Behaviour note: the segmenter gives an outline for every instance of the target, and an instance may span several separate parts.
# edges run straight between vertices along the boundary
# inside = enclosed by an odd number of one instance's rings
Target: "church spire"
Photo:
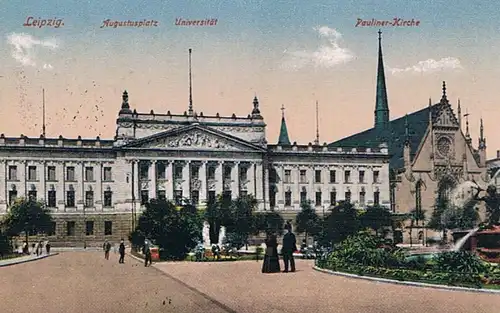
[[[316,135],[315,142],[314,140],[315,145],[319,145],[320,144],[319,129],[319,114],[318,101],[316,101]]]
[[[484,132],[483,121],[481,117],[480,122],[480,132],[479,143],[478,148],[481,149],[485,149],[486,147],[486,140],[484,136]]]
[[[376,98],[375,119],[375,128],[386,128],[389,122],[389,111],[387,94],[385,76],[382,51],[381,36],[382,33],[380,29],[378,33],[379,34],[378,41],[379,39],[378,56],[377,84],[376,89]]]
[[[461,110],[460,99],[458,99],[457,115],[458,119],[459,126],[462,131],[461,124]]]
[[[448,101],[446,93],[446,83],[447,82],[443,81],[442,90],[442,94],[441,103],[446,104],[448,103]]]
[[[464,114],[464,116],[466,119],[466,131],[465,135],[466,141],[470,146],[472,140],[470,135],[469,128],[469,118],[468,120],[469,112],[468,114],[466,110],[466,114]]]
[[[188,115],[191,116],[193,115],[193,107],[192,90],[192,78],[191,61],[191,57],[192,49],[189,49],[189,100]]]
[[[406,114],[405,117],[405,142],[404,140],[405,146],[409,146],[410,142],[410,135],[408,119],[408,114]]]
[[[283,104],[281,109],[282,111],[282,116],[280,132],[278,141],[278,145],[290,145],[290,142],[287,129],[284,112],[285,108]]]

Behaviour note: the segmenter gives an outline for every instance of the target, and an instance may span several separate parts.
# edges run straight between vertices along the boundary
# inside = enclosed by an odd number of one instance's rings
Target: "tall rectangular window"
[[[300,202],[301,204],[307,201],[307,192],[305,191],[301,191],[300,194]]]
[[[94,235],[94,221],[86,221],[86,234],[87,236],[91,236]]]
[[[103,203],[104,207],[112,207],[112,192],[111,190],[108,190],[104,191],[104,199]]]
[[[350,202],[351,202],[351,193],[352,192],[348,191],[346,192],[345,193],[345,201]]]
[[[317,193],[316,191],[315,198],[315,206],[321,206],[322,198],[322,194],[319,190]]]
[[[365,191],[361,191],[359,195],[359,202],[361,206],[364,206],[365,204]]]
[[[375,191],[374,194],[374,204],[375,206],[379,206],[380,204],[380,193],[379,191]]]
[[[66,224],[66,230],[67,236],[75,236],[75,225],[76,225],[75,221],[68,221]]]
[[[47,206],[51,208],[55,208],[57,206],[56,199],[56,192],[55,190],[52,190],[48,191],[48,197]]]
[[[141,190],[141,205],[146,205],[149,201],[149,190]]]
[[[346,183],[350,183],[351,181],[351,174],[350,170],[345,170],[344,173],[344,182]]]
[[[231,176],[232,168],[229,166],[225,166],[224,169],[224,179],[227,180],[231,180]]]
[[[379,171],[373,171],[373,183],[379,183],[380,178],[379,175],[380,177]]]
[[[174,178],[177,179],[182,179],[183,177],[183,170],[182,166],[178,165],[174,167],[175,171],[174,172]]]
[[[334,170],[330,170],[330,183],[336,183],[336,171]]]
[[[71,190],[70,190],[66,192],[66,206],[71,208],[75,207],[75,191]]]
[[[56,167],[54,166],[48,166],[47,169],[47,180],[50,181],[56,181]]]
[[[174,203],[179,206],[180,205],[182,205],[183,195],[183,191],[181,190],[176,190],[174,193]]]
[[[92,191],[86,191],[85,194],[85,206],[88,207],[94,207],[94,192]]]
[[[215,175],[216,169],[214,166],[209,166],[208,169],[208,175],[207,175],[209,180],[211,180],[215,179]]]
[[[104,167],[103,170],[103,181],[108,181],[106,182],[112,181],[112,168],[110,167]]]
[[[166,179],[166,166],[164,162],[157,162],[156,165],[156,172],[157,178],[158,180],[162,180]]]
[[[18,180],[17,175],[17,166],[9,166],[9,173],[8,177],[9,175],[9,180]]]
[[[307,183],[307,171],[305,170],[300,170],[300,183]]]
[[[331,191],[330,194],[330,204],[333,206],[335,206],[337,201],[336,198],[337,194],[336,196],[336,191]]]
[[[291,170],[285,170],[284,175],[284,183],[292,183],[291,176]]]
[[[139,162],[139,177],[141,180],[145,180],[149,179],[149,164],[146,162]]]
[[[191,191],[191,200],[194,205],[198,205],[199,203],[199,192],[198,190],[195,190]]]
[[[105,221],[104,224],[104,235],[108,236],[111,235],[112,235],[112,221]]]
[[[37,175],[36,166],[28,166],[28,180],[31,181],[36,181],[37,179]]]
[[[66,168],[66,180],[69,181],[75,181],[75,167],[71,166],[70,166]]]
[[[92,167],[86,167],[85,170],[85,181],[94,181],[94,168]]]
[[[321,183],[321,175],[322,171],[320,170],[315,170],[315,183]]]
[[[365,172],[364,170],[360,170],[359,173],[359,183],[365,183]]]
[[[291,191],[287,191],[286,193],[285,191],[285,206],[290,207],[292,203],[292,193]]]
[[[247,173],[248,169],[247,168],[242,166],[242,167],[239,168],[239,180],[242,182],[246,182],[247,180]]]
[[[12,205],[17,197],[17,190],[10,190],[9,193],[9,205]]]

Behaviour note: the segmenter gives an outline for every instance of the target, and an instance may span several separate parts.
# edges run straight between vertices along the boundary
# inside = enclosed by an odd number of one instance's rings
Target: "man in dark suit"
[[[292,232],[292,228],[290,223],[286,223],[288,224],[285,227],[285,232],[286,232],[283,238],[282,253],[284,264],[285,269],[284,272],[287,273],[289,269],[289,264],[291,268],[291,272],[295,272],[295,264],[293,254],[293,252],[297,250],[296,245],[296,240],[295,236]]]

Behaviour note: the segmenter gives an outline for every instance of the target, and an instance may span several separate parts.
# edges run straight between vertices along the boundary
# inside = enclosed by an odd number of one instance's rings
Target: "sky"
[[[391,119],[427,106],[429,97],[435,102],[440,100],[442,81],[446,81],[448,98],[455,108],[460,98],[463,113],[470,113],[470,132],[476,145],[479,132],[479,119],[483,118],[489,158],[493,158],[500,147],[500,136],[495,136],[495,123],[500,117],[497,88],[500,84],[500,12],[494,2],[478,5],[459,0],[450,5],[448,1],[357,1],[353,3],[338,0],[284,1],[244,0],[108,1],[25,1],[21,4],[12,1],[0,0],[0,59],[0,132],[11,138],[22,135],[39,137],[42,127],[42,89],[45,89],[47,137],[113,138],[123,90],[128,90],[131,107],[139,112],[182,113],[188,108],[188,49],[192,48],[193,101],[195,111],[209,115],[246,116],[251,112],[253,96],[257,95],[267,127],[267,138],[270,143],[277,142],[283,105],[291,141],[306,144],[315,140],[315,102],[319,104],[320,142],[331,142],[372,127],[374,118],[378,36],[377,31],[381,29]],[[157,21],[152,26],[108,27],[104,23],[108,19],[111,26],[114,21]],[[176,19],[193,20],[217,19],[216,25],[190,26],[176,25]],[[360,20],[368,20],[391,21],[391,25],[380,27],[357,25]],[[419,21],[419,26],[392,26],[394,18]],[[44,27],[33,26],[34,20],[46,20]]]

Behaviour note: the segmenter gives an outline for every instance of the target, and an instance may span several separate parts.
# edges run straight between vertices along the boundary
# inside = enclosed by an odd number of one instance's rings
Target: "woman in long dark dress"
[[[277,241],[277,237],[274,233],[267,236],[265,241],[266,247],[262,269],[262,273],[275,273],[280,272],[280,268],[278,252],[277,247],[278,245]]]

